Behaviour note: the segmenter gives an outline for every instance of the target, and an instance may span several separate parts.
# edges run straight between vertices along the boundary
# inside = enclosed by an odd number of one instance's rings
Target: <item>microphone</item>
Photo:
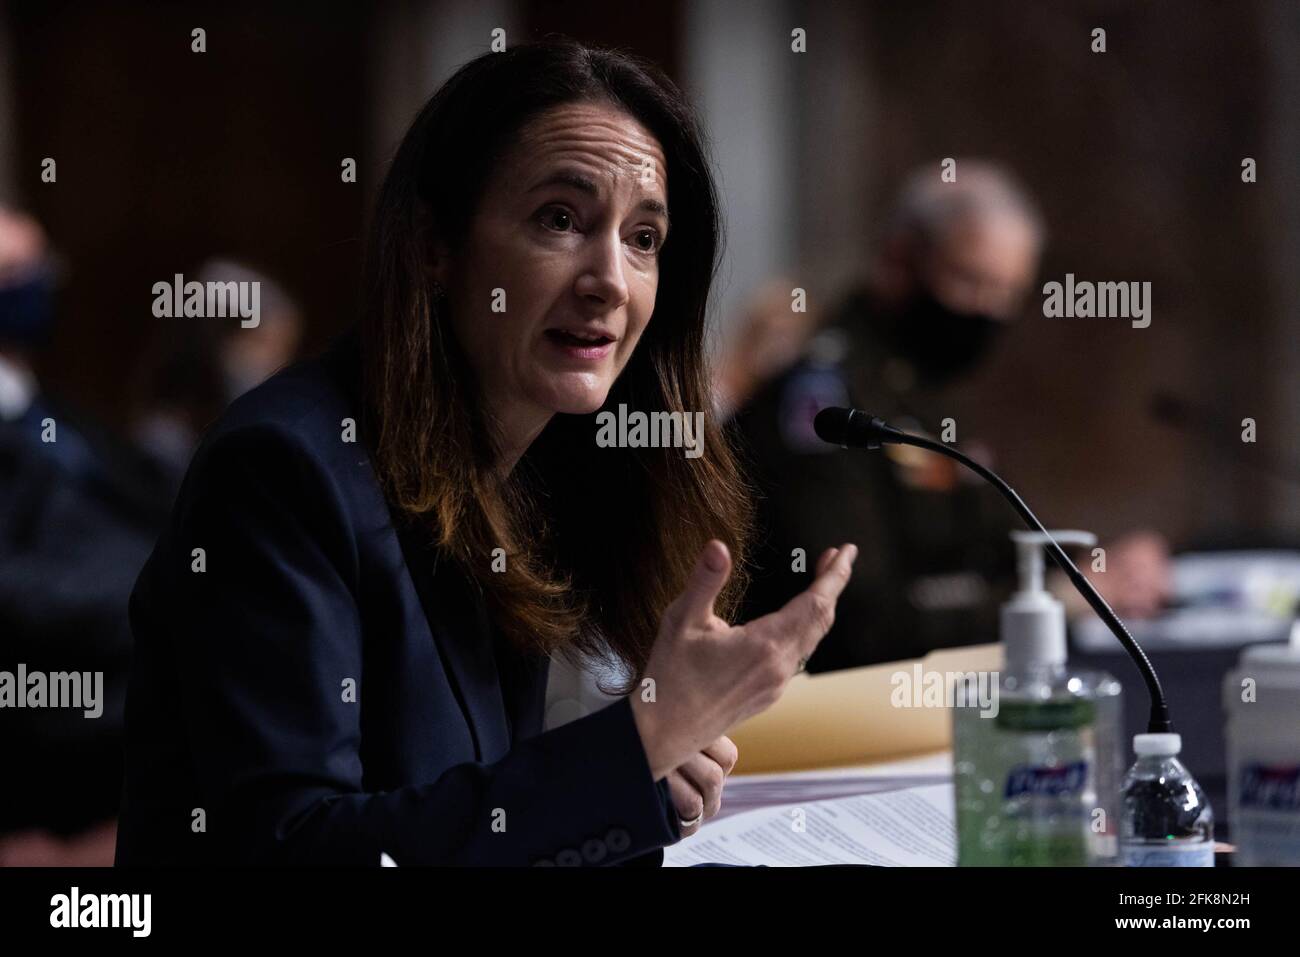
[[[902,444],[907,436],[902,432],[887,425],[883,419],[851,408],[828,407],[819,411],[814,420],[814,432],[824,441],[845,448],[854,447],[877,451],[885,441]]]
[[[1149,658],[1118,617],[1011,486],[989,469],[949,445],[905,432],[888,425],[883,419],[855,409],[830,407],[820,410],[814,420],[814,432],[824,441],[845,448],[879,449],[884,444],[909,445],[949,457],[961,463],[998,489],[1029,527],[1045,536],[1048,555],[1065,573],[1077,590],[1120,642],[1134,662],[1145,682],[1151,703],[1148,733],[1169,733],[1173,727],[1164,691]]]

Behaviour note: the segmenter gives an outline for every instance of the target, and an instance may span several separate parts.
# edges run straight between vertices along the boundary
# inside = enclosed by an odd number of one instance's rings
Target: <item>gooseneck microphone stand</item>
[[[1173,727],[1163,689],[1149,658],[1108,604],[1080,571],[1014,489],[995,473],[951,446],[920,436],[910,434],[890,426],[882,419],[854,409],[826,408],[818,413],[814,422],[815,433],[826,442],[845,448],[854,447],[877,451],[883,444],[909,445],[954,459],[997,488],[1029,527],[1045,536],[1045,547],[1052,560],[1063,570],[1077,590],[1120,642],[1139,670],[1147,687],[1151,704],[1147,733],[1169,733]]]

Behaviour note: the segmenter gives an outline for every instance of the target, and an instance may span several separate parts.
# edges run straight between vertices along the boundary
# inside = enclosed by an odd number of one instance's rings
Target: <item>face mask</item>
[[[938,300],[927,290],[923,290],[904,306],[894,319],[889,338],[900,356],[912,364],[920,377],[932,385],[939,385],[959,378],[973,369],[987,353],[1004,327],[1003,323],[983,314],[955,312]]]
[[[54,283],[52,273],[47,269],[42,269],[14,285],[0,288],[0,342],[27,348],[39,347],[47,342],[52,328],[53,311],[52,307]]]

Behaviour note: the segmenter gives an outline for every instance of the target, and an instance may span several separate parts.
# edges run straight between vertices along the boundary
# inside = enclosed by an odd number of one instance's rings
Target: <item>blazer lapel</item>
[[[428,542],[426,533],[405,516],[390,508],[389,514],[448,680],[469,725],[478,761],[494,762],[509,751],[511,738],[507,707],[537,709],[533,703],[504,700],[492,631],[480,601],[474,601],[473,586],[451,562],[439,569],[436,551]],[[334,342],[324,355],[356,410],[362,408],[359,330],[355,325]]]
[[[492,630],[496,641],[496,658],[510,720],[511,744],[535,736],[543,731],[546,692],[550,659],[544,655],[523,653],[494,626]]]
[[[421,542],[422,535],[399,517],[394,516],[404,556],[449,681],[470,726],[478,761],[490,763],[500,759],[510,749],[510,734],[491,631],[471,591],[474,586],[449,562],[440,568],[435,550]]]

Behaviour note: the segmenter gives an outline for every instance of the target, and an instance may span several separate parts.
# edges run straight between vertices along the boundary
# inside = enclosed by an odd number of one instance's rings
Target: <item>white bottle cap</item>
[[[1139,756],[1162,756],[1171,757],[1181,753],[1181,735],[1177,733],[1141,733],[1134,736],[1133,740],[1135,753]]]

